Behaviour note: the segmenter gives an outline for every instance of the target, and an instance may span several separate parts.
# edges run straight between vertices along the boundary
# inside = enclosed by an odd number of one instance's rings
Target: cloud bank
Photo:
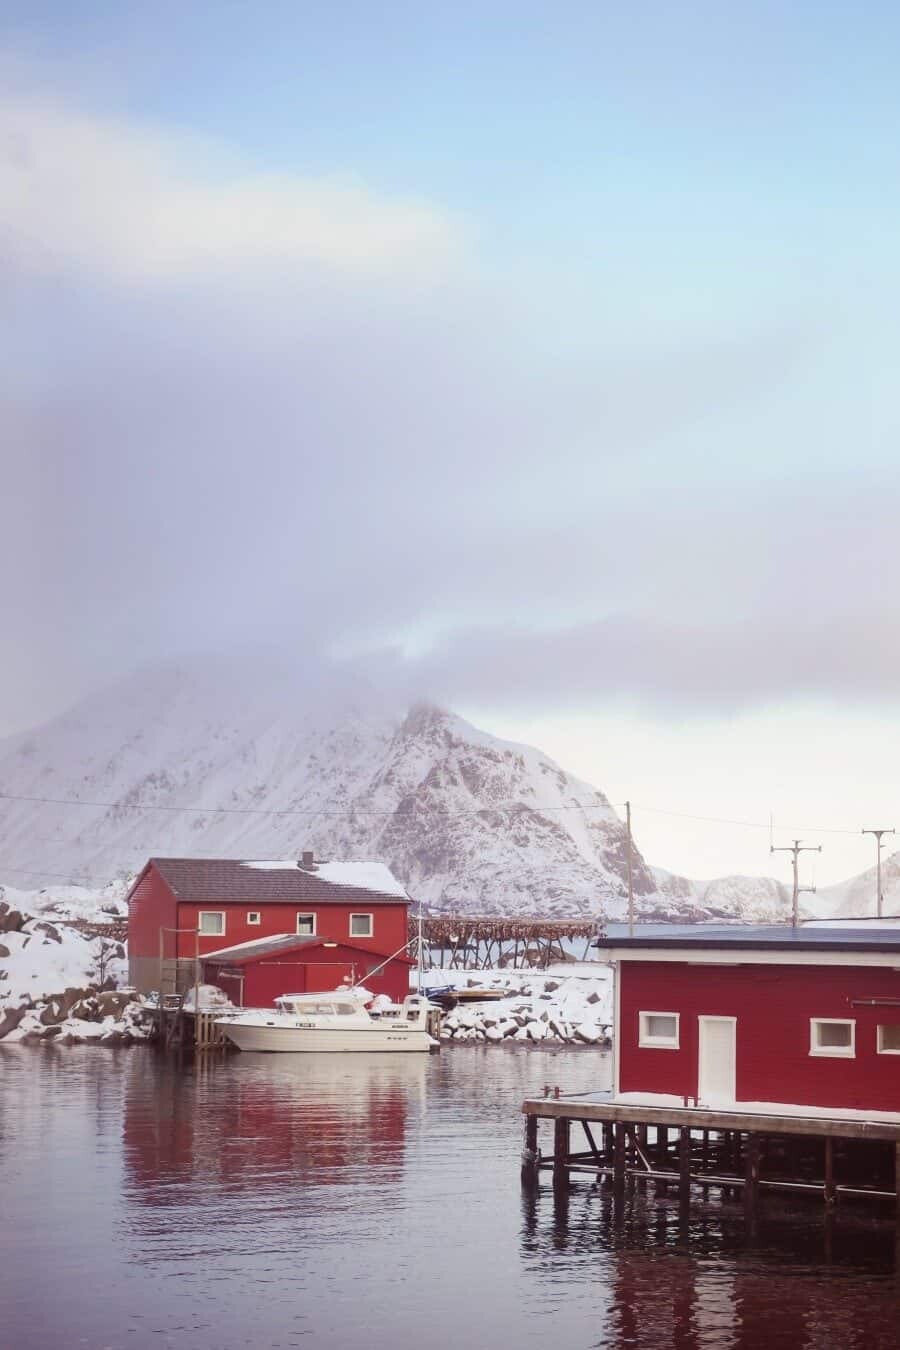
[[[262,172],[231,150],[169,129],[115,122],[32,95],[0,104],[0,284],[11,338],[0,378],[0,418],[5,480],[4,691],[15,720],[34,718],[129,666],[199,648],[273,640],[302,656],[351,655],[442,699],[565,707],[625,694],[660,707],[740,706],[810,693],[894,699],[898,673],[896,477],[888,467],[834,467],[809,479],[809,443],[847,430],[829,411],[826,376],[840,361],[832,335],[802,306],[739,323],[728,316],[672,341],[672,322],[635,333],[634,305],[612,278],[567,314],[551,303],[552,281],[525,267],[512,280],[492,275],[474,223],[413,195],[399,197],[345,174],[320,179]]]

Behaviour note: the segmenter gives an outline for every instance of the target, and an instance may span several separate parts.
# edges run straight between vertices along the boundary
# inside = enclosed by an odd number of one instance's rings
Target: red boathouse
[[[169,858],[151,858],[129,892],[129,981],[141,992],[185,989],[196,981],[198,963],[210,972],[231,972],[230,997],[242,987],[246,1005],[250,991],[273,991],[256,1006],[266,1006],[278,993],[334,988],[347,978],[360,981],[382,966],[368,986],[396,997],[407,993],[409,962],[406,957],[408,894],[384,864],[317,862],[308,851],[298,860],[275,861]]]
[[[900,1110],[900,930],[862,925],[855,927],[699,927],[690,931],[672,928],[630,937],[609,937],[595,944],[614,962],[616,977],[614,1098],[671,1106],[728,1108],[751,1111],[789,1108],[814,1114],[834,1112],[878,1119]]]
[[[415,963],[404,955],[393,955],[388,961],[364,948],[319,937],[282,934],[216,951],[200,959],[202,982],[220,987],[237,1007],[273,1007],[276,998],[285,993],[318,993],[333,990],[343,983],[356,984],[363,980],[373,995],[384,994],[398,1003],[409,993],[409,970]]]

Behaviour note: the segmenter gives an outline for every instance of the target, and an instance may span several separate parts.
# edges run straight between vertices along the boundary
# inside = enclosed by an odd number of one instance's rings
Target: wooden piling
[[[755,1220],[757,1214],[760,1173],[760,1136],[755,1133],[748,1133],[745,1150],[744,1201],[745,1216],[751,1221]]]
[[[626,1165],[626,1131],[627,1127],[625,1121],[616,1121],[614,1127],[613,1189],[615,1202],[620,1203],[624,1197]]]
[[[555,1185],[568,1184],[570,1121],[564,1117],[557,1117],[554,1124],[553,1180]]]
[[[689,1127],[680,1127],[679,1132],[679,1207],[686,1212],[690,1203],[691,1170],[691,1133]]]

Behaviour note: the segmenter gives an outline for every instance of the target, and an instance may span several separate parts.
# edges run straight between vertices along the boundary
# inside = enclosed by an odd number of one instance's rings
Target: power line
[[[751,821],[700,815],[632,803],[632,809],[667,816],[710,823],[749,828],[771,830],[771,822]],[[853,829],[828,827],[788,825],[783,828],[803,830],[807,833],[821,834],[857,835],[858,831]]]
[[[352,808],[339,811],[317,808],[274,808],[212,807],[148,803],[131,803],[68,798],[52,798],[0,792],[0,800],[133,811],[157,811],[208,815],[291,816],[310,816],[346,819],[359,816],[387,818],[412,812],[403,812],[399,807],[392,810],[371,810]],[[493,803],[489,803],[467,810],[434,812],[449,818],[465,817],[483,814],[492,810],[507,810],[522,809],[537,812],[580,810],[612,810],[612,804],[606,801],[584,803],[576,802],[560,805],[529,804],[515,799]]]
[[[157,811],[206,815],[273,816],[296,816],[347,819],[357,817],[389,818],[413,812],[399,808],[392,810],[301,808],[203,807],[182,805],[44,797],[0,792],[0,800],[134,811]],[[574,802],[563,804],[538,804],[509,800],[483,804],[474,808],[456,811],[435,809],[431,814],[438,814],[447,819],[465,818],[496,810],[525,810],[537,813],[598,810],[626,807],[628,803],[611,803],[606,801]],[[632,803],[632,810],[676,818],[743,828],[771,830],[771,822],[767,822],[709,816]],[[857,829],[786,824],[785,829],[801,830],[807,833],[858,836]]]

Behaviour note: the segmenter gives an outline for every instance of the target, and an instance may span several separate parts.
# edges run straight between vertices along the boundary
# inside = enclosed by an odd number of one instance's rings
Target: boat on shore
[[[229,1041],[242,1051],[303,1053],[320,1052],[426,1052],[439,1047],[439,1041],[431,1034],[432,1018],[437,1015],[423,995],[411,994],[400,1004],[385,1004],[371,1012],[347,990],[333,993],[280,995],[272,1009],[253,1009],[217,1018],[215,1024]]]

